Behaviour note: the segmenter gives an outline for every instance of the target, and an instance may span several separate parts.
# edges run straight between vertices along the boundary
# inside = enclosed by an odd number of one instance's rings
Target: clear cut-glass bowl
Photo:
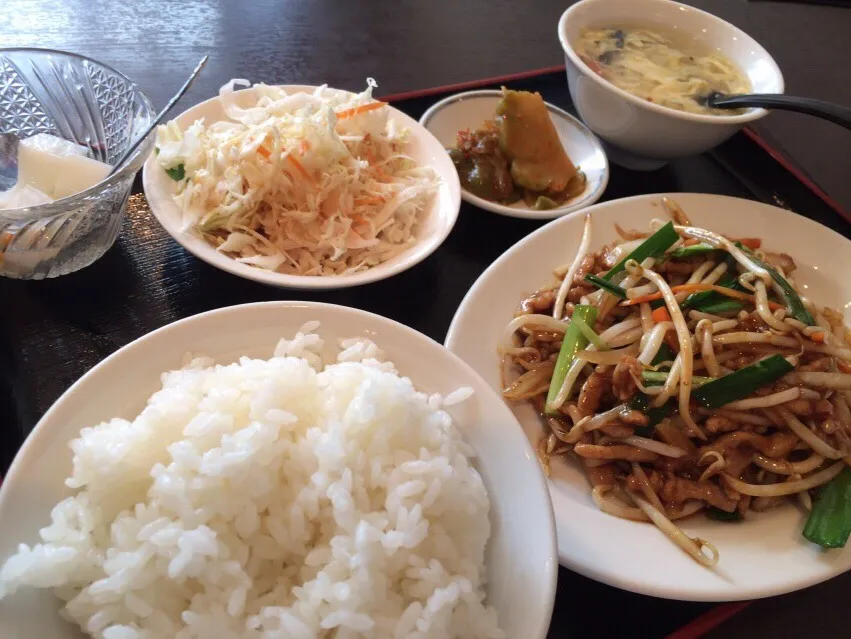
[[[154,107],[135,83],[112,68],[83,56],[54,50],[13,48],[0,50],[0,191],[10,188],[17,178],[17,141],[39,133],[49,133],[88,147],[96,159],[113,165],[155,118]],[[134,176],[150,152],[154,143],[153,136],[148,136],[121,171],[83,192],[45,205],[0,211],[0,275],[24,279],[42,279],[76,271],[98,259],[114,242],[119,232]]]

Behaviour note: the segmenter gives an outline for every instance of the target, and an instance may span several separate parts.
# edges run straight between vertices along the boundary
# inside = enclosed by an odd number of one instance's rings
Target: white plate
[[[478,207],[507,216],[530,219],[553,219],[593,204],[603,195],[609,179],[609,168],[607,159],[600,142],[584,124],[566,112],[545,102],[560,139],[569,157],[586,174],[587,180],[585,191],[562,206],[548,210],[534,210],[521,201],[511,205],[504,205],[481,198],[462,189],[461,196],[465,201]],[[456,146],[456,135],[459,130],[479,128],[485,120],[493,120],[496,107],[502,96],[502,92],[497,90],[480,90],[453,95],[433,105],[420,119],[420,123],[437,138],[446,149]]]
[[[96,366],[65,392],[40,421],[16,457],[0,491],[0,564],[15,550],[18,543],[36,541],[38,529],[49,522],[50,508],[68,493],[62,482],[72,469],[68,442],[77,436],[81,428],[117,416],[132,419],[143,407],[146,399],[160,386],[160,373],[180,367],[184,353],[206,354],[225,364],[243,355],[270,358],[279,337],[293,335],[301,324],[314,319],[322,321],[320,332],[332,345],[340,337],[367,336],[378,343],[402,374],[409,375],[419,390],[446,393],[463,385],[474,388],[473,398],[449,409],[477,454],[477,464],[491,497],[493,533],[487,552],[489,601],[495,606],[508,638],[544,639],[550,621],[558,567],[552,511],[543,475],[520,427],[499,396],[466,364],[430,338],[391,320],[359,310],[326,304],[299,302],[268,302],[220,309],[178,321],[130,343]],[[25,590],[0,603],[0,636],[4,639],[68,639],[68,626],[56,615],[58,600],[45,591]]]
[[[599,511],[591,500],[589,484],[582,469],[564,460],[554,460],[550,486],[556,518],[560,561],[566,567],[610,585],[645,594],[674,599],[708,601],[738,600],[777,595],[821,582],[851,569],[851,548],[822,552],[801,537],[804,515],[794,506],[749,516],[741,525],[713,522],[700,515],[682,523],[687,533],[714,543],[721,554],[717,572],[701,567],[666,539],[655,526],[618,519]],[[552,269],[573,259],[582,231],[585,215],[573,215],[548,224],[515,245],[490,266],[469,291],[454,318],[445,345],[474,367],[496,390],[500,388],[499,363],[496,348],[506,323],[514,315],[521,297],[552,281]],[[712,195],[667,194],[681,205],[696,225],[737,237],[761,237],[767,250],[788,252],[797,263],[796,280],[815,303],[842,309],[848,324],[851,305],[851,243],[823,226],[788,211],[752,201]],[[650,218],[666,216],[659,205],[660,194],[610,201],[587,210],[593,221],[592,248],[597,248],[616,239],[615,221],[625,228],[646,228]],[[511,407],[533,441],[542,433],[540,420],[529,405],[516,404]]]
[[[336,276],[301,276],[276,273],[241,263],[217,251],[200,237],[190,232],[181,230],[181,211],[172,198],[176,191],[176,184],[157,164],[153,152],[146,162],[143,171],[143,182],[145,194],[152,211],[165,230],[179,243],[195,256],[220,269],[244,278],[279,287],[306,289],[334,289],[360,285],[385,279],[408,269],[422,261],[437,249],[453,229],[460,207],[460,185],[456,171],[440,142],[413,119],[394,108],[388,107],[390,120],[410,132],[410,141],[403,151],[419,164],[432,167],[442,182],[437,192],[428,203],[415,229],[416,243],[406,251],[388,261],[364,271],[350,275]],[[218,96],[190,108],[174,119],[183,130],[202,117],[208,124],[226,118]],[[235,92],[237,103],[244,108],[256,103],[253,88]],[[311,92],[317,87],[297,85],[282,85],[287,92]]]

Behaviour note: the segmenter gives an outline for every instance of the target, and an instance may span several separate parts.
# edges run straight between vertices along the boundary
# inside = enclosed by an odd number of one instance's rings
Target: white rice
[[[51,525],[41,530],[41,544],[21,547],[0,570],[0,598],[22,587],[52,587],[66,603],[63,613],[92,636],[105,639],[356,638],[501,638],[495,611],[485,603],[484,549],[490,534],[488,497],[480,475],[471,464],[472,453],[441,406],[466,399],[471,389],[458,389],[443,399],[417,392],[407,378],[400,377],[375,344],[363,339],[343,341],[337,363],[323,366],[318,323],[309,323],[291,340],[282,340],[272,360],[243,359],[226,367],[195,357],[185,368],[162,375],[163,386],[134,421],[115,419],[84,430],[73,443],[73,473],[66,482],[76,493],[53,509]]]

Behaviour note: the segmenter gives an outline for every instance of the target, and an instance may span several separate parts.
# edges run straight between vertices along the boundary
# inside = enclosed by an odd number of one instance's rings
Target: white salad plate
[[[721,557],[715,571],[702,567],[667,539],[656,526],[617,518],[601,512],[592,501],[589,484],[580,466],[563,458],[553,460],[549,485],[556,518],[560,561],[564,566],[599,581],[634,592],[673,599],[703,601],[741,600],[781,594],[822,582],[851,569],[851,549],[824,551],[801,537],[806,514],[794,504],[764,513],[749,513],[742,523],[713,522],[701,514],[680,522],[687,535],[704,539],[715,545]],[[514,315],[522,298],[554,280],[553,269],[572,260],[580,242],[585,215],[575,214],[552,222],[518,242],[489,267],[468,292],[453,319],[445,345],[468,363],[496,390],[500,390],[500,359],[496,350],[506,325]],[[667,195],[681,206],[695,225],[735,237],[761,237],[764,250],[789,253],[797,263],[796,282],[814,303],[843,311],[847,325],[851,319],[851,243],[834,231],[787,210],[748,200],[714,195],[677,193]],[[615,222],[628,229],[647,229],[651,218],[665,218],[660,194],[632,197],[599,204],[587,210],[593,223],[591,246],[593,251],[617,239]],[[530,439],[535,443],[544,431],[538,415],[527,403],[514,403],[511,407]]]
[[[408,269],[421,262],[438,248],[450,233],[456,221],[460,206],[460,183],[454,166],[440,142],[416,121],[393,107],[388,107],[390,120],[398,128],[406,129],[409,133],[409,141],[402,151],[422,166],[431,166],[440,181],[440,187],[428,202],[414,231],[417,240],[412,246],[392,259],[363,271],[349,275],[331,276],[303,276],[277,273],[242,263],[218,251],[197,234],[183,228],[180,208],[173,200],[177,185],[157,163],[155,152],[150,155],[143,168],[143,181],[144,191],[152,212],[166,231],[190,253],[217,268],[238,276],[273,286],[302,289],[335,289],[361,285],[385,279]],[[182,130],[201,118],[208,124],[227,119],[219,97],[217,96],[188,109],[173,119]],[[253,87],[233,93],[236,104],[246,109],[257,101]],[[313,92],[317,87],[297,85],[280,85],[288,93]]]
[[[547,210],[534,210],[521,201],[510,205],[490,201],[473,194],[461,188],[461,197],[467,202],[483,209],[506,216],[529,219],[553,219],[594,204],[602,195],[609,180],[609,164],[600,141],[583,123],[563,110],[545,102],[562,144],[572,162],[582,170],[588,180],[584,191],[561,206]],[[432,106],[420,119],[420,123],[448,149],[456,146],[456,136],[459,130],[480,128],[484,121],[494,119],[496,107],[502,97],[502,92],[497,90],[477,90],[450,96]]]
[[[161,387],[161,373],[181,367],[186,353],[210,356],[220,363],[234,362],[241,356],[269,359],[280,337],[292,337],[303,323],[314,320],[322,322],[318,330],[329,350],[345,337],[367,337],[377,343],[401,374],[409,376],[418,390],[446,394],[465,385],[474,391],[470,398],[447,409],[477,455],[476,465],[483,478],[491,501],[492,534],[486,552],[488,602],[496,608],[500,623],[508,638],[545,639],[550,622],[558,567],[552,509],[545,482],[534,453],[512,413],[497,394],[473,369],[438,343],[402,324],[361,310],[319,303],[278,301],[235,306],[207,312],[165,326],[128,344],[93,368],[63,394],[38,423],[16,457],[0,489],[0,565],[24,542],[32,544],[38,539],[38,530],[49,523],[51,508],[70,493],[62,481],[70,474],[72,454],[67,443],[78,436],[81,429],[114,417],[132,419],[142,410],[148,397]],[[70,626],[58,616],[59,601],[49,591],[26,589],[0,602],[0,636],[4,639],[67,639],[72,636]]]

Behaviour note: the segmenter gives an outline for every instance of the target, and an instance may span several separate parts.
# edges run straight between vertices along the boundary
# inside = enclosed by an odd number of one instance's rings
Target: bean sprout
[[[553,316],[556,320],[561,319],[567,295],[582,261],[589,249],[591,237],[591,216],[586,214],[583,228],[583,232],[577,252],[559,287],[553,309]]]

